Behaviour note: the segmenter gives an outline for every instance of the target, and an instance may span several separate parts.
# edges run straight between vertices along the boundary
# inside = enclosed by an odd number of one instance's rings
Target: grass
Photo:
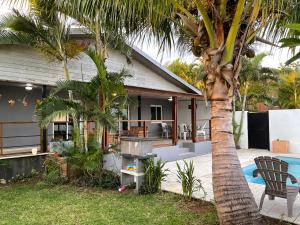
[[[218,225],[216,211],[214,207],[211,203],[200,201],[185,201],[181,196],[169,193],[163,193],[151,195],[137,195],[131,192],[126,192],[121,194],[115,191],[110,191],[97,188],[82,188],[69,185],[49,187],[40,183],[32,182],[27,183],[22,183],[12,184],[5,186],[0,186],[0,225],[46,225],[50,224],[61,225],[77,224],[100,225],[126,225],[130,224],[147,225]],[[287,225],[290,224],[265,217],[264,225]]]
[[[121,194],[115,191],[110,191],[93,188],[80,188],[72,186],[63,186],[47,187],[42,185],[26,184],[19,184],[4,187],[0,187],[0,224],[26,224],[30,225],[45,224],[87,224],[108,225],[135,224],[144,225],[148,224],[177,225],[191,225],[195,224],[200,225],[205,225],[216,224],[216,217],[214,213],[208,212],[200,214],[187,208],[180,204],[180,197],[169,193],[164,193],[153,195],[142,196],[131,193]]]

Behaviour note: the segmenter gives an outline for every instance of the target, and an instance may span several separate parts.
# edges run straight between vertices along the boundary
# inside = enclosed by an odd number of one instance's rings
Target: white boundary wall
[[[269,113],[269,118],[270,140],[270,145],[272,145],[272,141],[277,139],[290,141],[289,142],[289,152],[294,153],[300,153],[300,109],[292,109],[288,110],[270,110]]]
[[[272,151],[272,141],[279,139],[280,140],[285,140],[289,141],[289,153],[300,153],[300,109],[288,109],[286,110],[269,110],[269,135],[270,147]],[[248,123],[247,118],[248,112],[245,112],[244,117],[244,121],[242,131],[242,135],[240,141],[241,148],[248,149]],[[239,122],[241,115],[241,111],[236,111],[236,121]]]
[[[248,118],[248,113],[249,112],[245,111],[243,117],[244,117],[243,120],[242,133],[240,139],[240,147],[243,149],[248,149],[248,123],[247,116]],[[235,121],[239,124],[241,119],[242,113],[241,111],[236,111],[235,114]]]

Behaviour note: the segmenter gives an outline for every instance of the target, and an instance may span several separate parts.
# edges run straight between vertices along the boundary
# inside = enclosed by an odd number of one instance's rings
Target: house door
[[[268,112],[261,112],[257,113],[248,113],[248,144],[249,148],[267,149],[269,150],[270,149],[269,136],[269,116]]]

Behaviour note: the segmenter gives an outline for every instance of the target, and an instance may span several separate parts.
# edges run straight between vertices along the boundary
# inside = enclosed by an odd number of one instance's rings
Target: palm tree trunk
[[[232,131],[232,108],[231,99],[225,100],[212,100],[212,155],[213,189],[216,202],[219,219],[221,225],[249,224],[260,224],[259,221],[260,217],[257,206],[247,182],[242,172],[240,163],[237,154],[234,143]]]
[[[88,122],[85,118],[84,120],[83,125],[83,135],[84,147],[86,154],[88,151]]]
[[[208,51],[204,58],[204,62],[206,75],[205,80],[205,88],[207,97],[211,100],[211,132],[212,154],[212,169],[213,189],[220,225],[261,225],[261,217],[253,195],[243,174],[235,146],[233,131],[233,115],[232,102],[234,94],[233,86],[238,72],[233,70],[233,66],[229,64],[225,65],[219,65],[222,53],[222,51]]]

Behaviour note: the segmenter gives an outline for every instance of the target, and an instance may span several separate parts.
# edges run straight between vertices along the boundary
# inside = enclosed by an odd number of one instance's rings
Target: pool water
[[[296,177],[297,180],[300,180],[300,158],[294,158],[288,157],[279,156],[275,157],[288,163],[289,165],[288,173],[289,173]],[[252,164],[243,168],[243,172],[245,176],[247,181],[251,183],[261,184],[264,185],[265,183],[261,177],[253,177],[253,172],[256,168],[257,169],[255,162],[254,164]],[[292,184],[291,183],[288,178],[288,184]]]

